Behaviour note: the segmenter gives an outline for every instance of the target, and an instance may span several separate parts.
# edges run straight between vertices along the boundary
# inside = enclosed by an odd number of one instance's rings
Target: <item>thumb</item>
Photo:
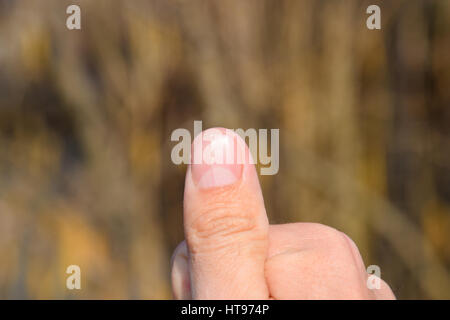
[[[264,266],[268,242],[268,221],[257,175],[251,155],[244,141],[236,134],[229,130],[216,128],[207,130],[196,137],[193,143],[193,159],[195,163],[190,165],[186,175],[184,199],[184,227],[189,257],[192,297],[196,299],[268,299],[268,289],[265,281]]]

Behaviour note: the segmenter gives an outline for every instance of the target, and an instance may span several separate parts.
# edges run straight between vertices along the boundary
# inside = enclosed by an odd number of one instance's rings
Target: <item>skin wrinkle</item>
[[[200,252],[209,253],[214,250],[219,250],[231,246],[240,245],[243,241],[239,240],[252,240],[252,245],[254,245],[260,241],[266,242],[266,237],[267,231],[262,229],[256,224],[254,220],[247,217],[238,217],[231,215],[224,215],[219,217],[215,217],[208,220],[201,220],[201,224],[197,222],[191,226],[191,233],[187,240],[190,245],[192,255]],[[215,241],[204,241],[213,239]]]
[[[290,247],[292,248],[286,247],[280,250],[281,252],[274,254],[270,256],[266,259],[266,262],[283,255],[293,255],[301,253],[308,250],[307,248],[298,248]]]
[[[226,257],[231,255],[236,256],[240,256],[244,253],[249,254],[257,253],[261,253],[265,251],[266,244],[264,239],[262,237],[258,238],[254,238],[251,244],[248,244],[248,241],[222,241],[222,245],[212,244],[208,247],[203,246],[200,250],[190,250],[190,255],[191,259],[214,255],[216,257]],[[243,235],[241,240],[246,240],[249,238]]]
[[[228,206],[222,204],[216,205],[217,204],[210,206],[206,206],[205,205],[206,209],[202,208],[200,213],[193,210],[195,216],[197,216],[188,226],[191,230],[196,231],[202,232],[209,229],[208,222],[218,219],[225,218],[229,215],[230,212],[239,212],[239,217],[243,219],[252,220],[252,214],[244,214],[240,213],[239,206],[234,205]]]

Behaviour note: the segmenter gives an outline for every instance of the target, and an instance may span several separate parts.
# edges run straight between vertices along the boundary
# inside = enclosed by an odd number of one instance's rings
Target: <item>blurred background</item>
[[[170,133],[179,127],[193,131],[193,120],[203,120],[203,127],[254,128],[280,128],[280,170],[276,176],[260,176],[270,223],[308,221],[328,224],[348,234],[357,244],[367,265],[376,264],[398,298],[450,299],[450,57],[450,1],[446,0],[326,0],[128,1],[106,0],[63,0],[27,1],[0,0],[0,298],[42,299],[47,298],[109,298],[170,299],[170,256],[177,243],[183,240],[182,203],[185,167],[172,164]],[[81,267],[82,290],[66,290],[66,268],[73,263]],[[366,8],[374,3],[381,7],[382,30],[366,29]],[[81,8],[81,31],[66,29],[66,7],[77,3]]]

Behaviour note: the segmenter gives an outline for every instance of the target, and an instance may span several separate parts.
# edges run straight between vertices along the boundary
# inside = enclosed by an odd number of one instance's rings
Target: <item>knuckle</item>
[[[314,230],[314,232],[317,237],[318,238],[322,239],[326,239],[329,243],[335,243],[339,244],[343,242],[345,239],[345,234],[338,230],[332,227],[323,224],[315,223],[311,223],[311,226]]]
[[[349,247],[347,239],[351,239],[347,235],[340,231],[332,227],[321,224],[314,224],[314,228],[316,229],[316,233],[317,237],[325,241],[326,243],[326,251],[336,253],[334,254],[348,255],[346,254],[351,251],[350,245]]]
[[[192,224],[193,233],[200,238],[209,238],[215,236],[227,236],[251,230],[255,227],[255,222],[249,215],[240,213],[233,212],[228,208],[226,209],[213,209],[205,212],[198,216],[198,217]]]
[[[258,231],[257,224],[252,214],[242,212],[232,208],[212,208],[199,214],[189,227],[190,229],[188,240],[191,250],[219,249],[230,245],[234,241],[239,241],[239,237],[244,236],[258,238]]]

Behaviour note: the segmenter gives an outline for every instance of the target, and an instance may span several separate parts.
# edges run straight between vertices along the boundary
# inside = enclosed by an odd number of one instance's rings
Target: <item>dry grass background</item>
[[[203,120],[204,127],[221,126],[232,128],[280,128],[280,170],[277,175],[261,177],[270,222],[313,221],[328,224],[347,233],[358,245],[366,264],[377,264],[399,298],[450,298],[450,250],[448,245],[450,226],[450,0],[408,0],[377,1],[330,0],[162,1],[72,0],[20,1],[0,0],[0,298],[169,298],[169,261],[172,250],[182,238],[182,197],[185,167],[176,167],[170,160],[170,133],[181,126],[192,130],[193,120]],[[82,8],[82,31],[68,31],[65,26],[65,8],[74,2]],[[65,290],[66,266],[78,263],[82,271],[82,291]],[[370,31],[365,28],[366,8],[373,3],[382,7],[382,31]]]

